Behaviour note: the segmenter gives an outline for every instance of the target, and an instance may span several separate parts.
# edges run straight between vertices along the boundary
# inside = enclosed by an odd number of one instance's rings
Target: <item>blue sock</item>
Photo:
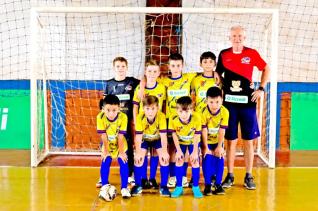
[[[175,162],[171,162],[170,161],[169,166],[170,177],[172,177],[176,176],[175,171],[176,165],[175,167]]]
[[[211,183],[211,178],[213,170],[213,168],[215,168],[212,164],[213,160],[213,156],[209,154],[207,154],[204,159],[204,161],[202,165],[202,169],[204,177],[205,183],[206,185],[210,185]]]
[[[214,157],[215,161],[215,167],[214,165],[215,170],[216,180],[216,185],[220,185],[221,184],[224,170],[224,158]]]
[[[192,167],[192,171],[193,185],[194,187],[199,185],[200,172],[200,168],[198,167],[196,168]]]
[[[159,157],[157,156],[151,156],[150,161],[150,179],[155,179],[158,165],[159,161]]]
[[[109,179],[108,181],[109,177],[110,165],[111,165],[112,159],[109,155],[104,161],[102,161],[100,170],[101,182],[102,180],[102,185],[109,184]]]
[[[141,177],[142,179],[141,175],[142,167],[143,166],[139,167],[135,165],[134,166],[134,175],[135,183],[137,186],[141,186]]]
[[[141,177],[143,179],[147,179],[147,173],[148,159],[148,155],[146,155],[144,159],[144,162],[142,166]]]
[[[124,163],[122,159],[120,158],[118,158],[118,161],[120,166],[120,170],[121,184],[121,189],[123,188],[127,188],[128,183],[128,179],[129,171],[128,162]]]
[[[161,181],[160,186],[162,187],[166,187],[167,185],[169,173],[169,167],[167,166],[160,166]]]
[[[178,187],[182,187],[182,179],[184,175],[184,170],[183,166],[175,166],[176,178],[177,182],[176,180],[176,186]]]
[[[188,162],[184,162],[183,166],[184,170],[184,176],[186,177],[187,176]]]

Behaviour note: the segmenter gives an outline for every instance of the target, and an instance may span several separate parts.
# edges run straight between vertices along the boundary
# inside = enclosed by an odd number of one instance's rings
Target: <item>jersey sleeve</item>
[[[139,105],[140,101],[140,100],[138,96],[138,92],[140,88],[140,86],[138,85],[135,90],[134,93],[133,100],[133,104],[138,105]]]
[[[192,82],[192,81],[197,75],[197,73],[196,72],[193,72],[189,73],[185,73],[190,82]]]
[[[204,111],[205,110],[203,110],[201,118],[201,127],[203,128],[207,128],[207,116]]]
[[[102,118],[104,114],[102,112],[98,114],[96,119],[97,121],[97,132],[98,134],[102,134],[106,133],[106,126],[104,120],[103,122],[103,118]]]
[[[254,65],[261,71],[263,71],[266,65],[266,63],[261,57],[259,53],[255,50],[254,51],[255,61]]]
[[[225,107],[222,113],[222,119],[220,124],[220,128],[227,129],[228,127],[229,116],[229,112]]]
[[[142,134],[143,132],[142,122],[142,118],[141,114],[137,116],[135,128],[136,132],[136,134]]]
[[[195,86],[196,80],[196,76],[191,82],[191,93],[195,92],[193,93],[195,93],[196,89]]]
[[[175,132],[175,130],[173,122],[173,118],[174,117],[170,116],[168,126],[168,132],[171,133]]]
[[[122,120],[119,128],[119,134],[126,134],[127,130],[128,118],[126,114],[122,113],[121,112],[122,116]]]
[[[105,84],[105,88],[103,96],[106,96],[108,93],[108,81],[106,81]]]
[[[195,134],[201,134],[202,132],[202,130],[201,119],[199,115],[196,116],[197,119],[195,127],[196,129]]]
[[[159,113],[159,132],[162,133],[166,133],[167,131],[167,124],[165,116],[163,113]]]

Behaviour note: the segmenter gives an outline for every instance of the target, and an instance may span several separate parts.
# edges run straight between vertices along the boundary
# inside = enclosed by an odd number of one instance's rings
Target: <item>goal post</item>
[[[30,75],[31,97],[31,165],[35,167],[50,154],[71,154],[98,155],[99,138],[94,135],[94,120],[99,109],[97,103],[103,92],[105,80],[113,76],[111,71],[111,62],[114,57],[120,55],[128,58],[129,75],[137,77],[142,74],[145,58],[150,53],[146,51],[145,30],[145,15],[150,14],[179,14],[183,15],[180,34],[180,48],[185,59],[185,72],[189,71],[198,70],[200,54],[206,50],[206,39],[212,39],[215,44],[211,50],[217,55],[224,48],[229,45],[224,40],[218,41],[218,36],[226,38],[232,24],[242,24],[246,21],[251,21],[253,35],[253,43],[261,42],[265,59],[270,66],[271,73],[266,95],[259,109],[262,133],[264,133],[257,144],[256,154],[271,168],[275,167],[276,112],[278,53],[278,24],[279,18],[278,9],[237,8],[203,8],[173,7],[32,7],[30,16],[30,62],[31,70]],[[214,31],[204,32],[196,36],[194,27],[200,23]],[[262,24],[257,25],[254,19],[264,16]],[[159,36],[154,34],[149,38],[157,36],[163,39],[164,34]],[[163,61],[159,61],[160,65],[164,65]],[[165,26],[161,26],[163,31]]]

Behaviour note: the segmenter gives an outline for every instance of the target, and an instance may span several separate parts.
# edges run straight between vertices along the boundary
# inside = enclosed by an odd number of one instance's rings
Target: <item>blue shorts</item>
[[[260,136],[257,118],[256,113],[256,106],[246,107],[242,106],[238,106],[231,104],[225,104],[224,106],[228,109],[229,113],[229,123],[225,133],[225,138],[228,140],[234,140],[238,138],[238,125],[240,124],[241,129],[241,133],[242,139],[247,140],[252,140]]]
[[[161,142],[160,138],[159,140],[151,141],[147,141],[143,140],[141,144],[141,148],[148,150],[148,148],[152,148],[157,149],[162,148]]]
[[[181,152],[182,150],[183,154],[186,154],[187,148],[189,151],[189,153],[190,155],[193,151],[193,147],[194,148],[193,144],[188,145],[184,145],[180,144]]]
[[[208,146],[209,150],[214,151],[218,145],[217,143],[215,144],[208,144]]]

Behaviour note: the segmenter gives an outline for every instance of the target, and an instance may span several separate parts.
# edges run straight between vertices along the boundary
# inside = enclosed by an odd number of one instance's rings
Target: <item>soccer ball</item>
[[[117,194],[117,190],[116,190],[115,186],[109,184],[105,184],[107,185],[102,186],[100,190],[99,197],[104,200],[107,201],[111,201],[115,199],[113,198],[115,198]]]

